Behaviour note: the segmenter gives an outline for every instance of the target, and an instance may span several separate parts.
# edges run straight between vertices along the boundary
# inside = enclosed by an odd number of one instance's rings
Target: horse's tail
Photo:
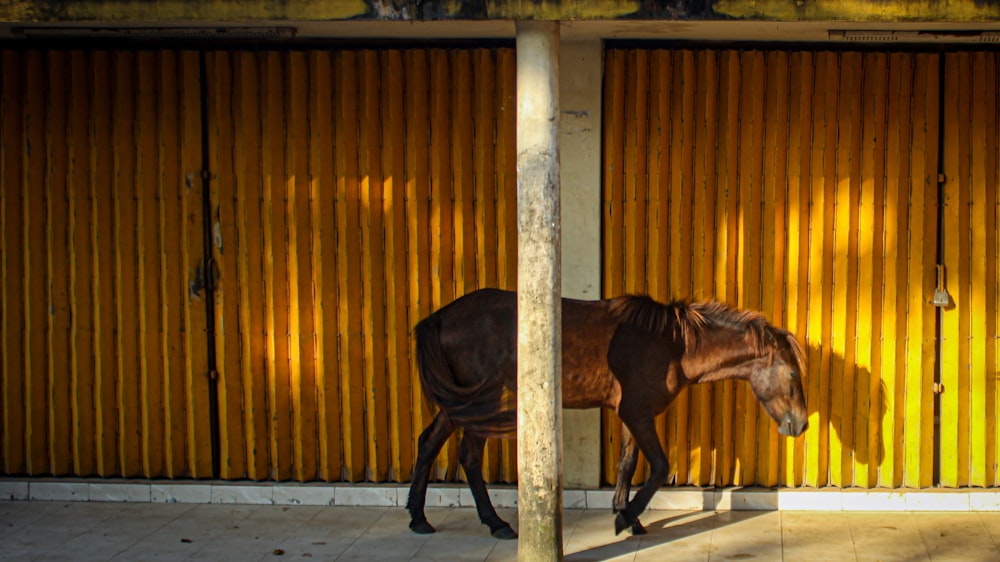
[[[453,424],[463,427],[465,431],[485,437],[508,437],[516,433],[516,406],[512,396],[508,396],[499,380],[486,377],[473,386],[461,386],[457,382],[441,343],[441,322],[439,313],[434,313],[418,323],[414,329],[419,376],[425,396],[433,410],[436,405]]]

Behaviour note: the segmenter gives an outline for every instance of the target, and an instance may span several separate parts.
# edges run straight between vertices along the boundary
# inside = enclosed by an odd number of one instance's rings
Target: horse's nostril
[[[802,434],[808,427],[808,420],[804,418],[801,419],[796,417],[790,413],[786,413],[782,418],[778,426],[779,434],[787,436],[796,437]]]

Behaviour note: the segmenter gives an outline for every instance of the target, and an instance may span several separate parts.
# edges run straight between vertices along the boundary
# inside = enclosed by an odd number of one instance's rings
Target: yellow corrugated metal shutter
[[[410,477],[416,437],[428,421],[411,357],[410,328],[418,319],[466,292],[482,286],[516,286],[513,54],[511,49],[389,49],[373,50],[249,52],[0,50],[0,360],[2,467],[4,474],[211,477],[206,281],[217,274],[216,330],[223,478],[403,481]],[[798,335],[809,352],[810,431],[798,440],[781,439],[744,384],[722,383],[687,391],[660,421],[676,482],[696,484],[764,484],[908,487],[945,486],[997,486],[998,336],[998,64],[996,52],[912,53],[616,49],[606,52],[604,293],[647,292],[657,298],[715,298],[763,312]],[[934,442],[935,311],[928,302],[936,284],[938,159],[944,173],[941,256],[954,305],[941,312],[941,440]],[[514,443],[489,441],[487,479],[515,481]],[[605,478],[613,481],[620,435],[615,417],[605,416]],[[459,478],[455,443],[441,456],[437,478]],[[212,216],[202,216],[203,151],[209,154]],[[202,270],[206,221],[217,271]],[[207,77],[208,106],[202,114],[201,70]]]
[[[998,485],[997,453],[998,373],[998,286],[998,189],[1000,177],[1000,110],[998,106],[1000,59],[996,52],[962,52],[944,54],[943,171],[943,231],[942,260],[945,267],[945,284],[954,304],[942,310],[940,378],[943,386],[941,397],[940,484],[948,487]]]
[[[411,356],[410,327],[433,310],[478,287],[516,287],[516,230],[514,158],[514,62],[512,49],[365,50],[207,53],[214,243],[213,250],[221,272],[216,305],[223,478],[372,481],[407,480],[413,467],[416,437],[430,421]],[[513,480],[517,474],[512,445],[490,442],[485,466],[489,480]],[[439,478],[457,477],[457,449],[453,442],[441,456]]]
[[[681,395],[660,421],[673,477],[682,485],[928,486],[933,478],[933,424],[934,310],[927,301],[935,286],[939,57],[935,54],[732,50],[676,50],[613,48],[606,53],[604,207],[604,293],[644,292],[664,301],[672,298],[715,299],[764,312],[773,321],[795,332],[808,352],[809,431],[796,440],[781,438],[745,383],[727,382],[693,388]],[[621,429],[613,415],[604,416],[605,481],[614,481]]]
[[[198,268],[203,256],[200,83],[198,53],[169,51],[28,51],[0,50],[0,256],[0,393],[2,397],[2,469],[5,474],[104,476],[211,477],[211,462],[208,395],[205,293],[199,291]]]

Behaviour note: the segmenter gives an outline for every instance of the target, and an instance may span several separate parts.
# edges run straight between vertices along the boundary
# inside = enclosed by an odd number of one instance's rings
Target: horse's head
[[[765,356],[758,359],[756,367],[749,376],[749,381],[756,397],[768,413],[777,422],[780,434],[788,436],[798,436],[808,427],[808,416],[805,396],[802,384],[802,375],[805,369],[802,350],[793,336],[783,330],[769,327],[768,339],[773,346]]]

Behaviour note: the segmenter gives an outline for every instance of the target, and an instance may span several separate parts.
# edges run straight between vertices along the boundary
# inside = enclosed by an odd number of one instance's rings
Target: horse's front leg
[[[618,468],[618,473],[613,501],[613,510],[616,514],[626,511],[631,484],[637,464],[638,456],[638,447],[634,438],[628,428],[623,423],[622,434],[623,439],[621,456]],[[645,529],[637,519],[631,526],[631,534],[640,535],[647,533]]]
[[[482,523],[488,526],[493,537],[500,539],[512,539],[517,538],[517,534],[508,523],[499,517],[489,497],[482,475],[482,462],[485,439],[465,432],[460,447],[460,461],[465,471],[471,491],[475,500],[478,515]]]
[[[411,518],[410,529],[419,534],[435,533],[434,527],[430,525],[426,518],[424,510],[431,466],[448,437],[454,432],[455,428],[444,414],[439,412],[431,423],[421,434],[418,441],[418,452],[411,481],[411,485],[406,506]]]
[[[668,471],[667,459],[661,446],[655,428],[654,417],[651,412],[639,413],[629,413],[628,408],[622,408],[618,414],[631,432],[633,439],[650,463],[651,469],[649,477],[632,500],[627,502],[625,509],[620,511],[616,517],[615,526],[617,534],[627,528],[632,528],[634,534],[642,534],[646,532],[639,522],[638,517],[647,507],[652,497],[666,479]]]

